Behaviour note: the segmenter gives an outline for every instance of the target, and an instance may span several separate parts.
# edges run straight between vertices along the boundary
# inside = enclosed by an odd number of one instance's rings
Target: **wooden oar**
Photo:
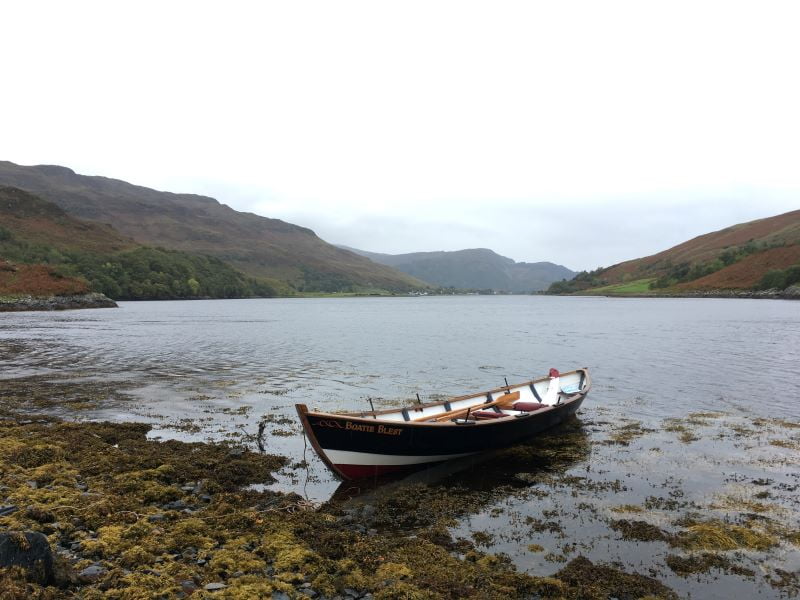
[[[436,415],[430,415],[414,419],[411,421],[427,421],[431,420],[437,422],[457,418],[466,414],[468,410],[482,410],[486,408],[490,408],[496,405],[504,405],[520,399],[520,391],[511,393],[505,394],[499,398],[491,402],[476,405],[468,408],[458,409]]]

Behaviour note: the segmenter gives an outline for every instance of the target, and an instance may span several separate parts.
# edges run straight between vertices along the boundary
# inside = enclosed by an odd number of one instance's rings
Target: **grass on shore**
[[[615,295],[638,294],[649,294],[654,292],[650,288],[650,284],[656,278],[647,278],[628,282],[589,289],[581,292],[581,295]]]

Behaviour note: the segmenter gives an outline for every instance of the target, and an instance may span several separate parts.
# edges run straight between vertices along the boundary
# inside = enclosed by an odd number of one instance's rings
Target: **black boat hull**
[[[314,448],[327,465],[344,479],[356,479],[423,467],[443,461],[506,447],[534,436],[563,422],[579,409],[587,393],[588,389],[556,405],[522,415],[503,419],[448,425],[425,423],[386,421],[365,417],[309,412],[304,405],[297,405],[298,414]]]

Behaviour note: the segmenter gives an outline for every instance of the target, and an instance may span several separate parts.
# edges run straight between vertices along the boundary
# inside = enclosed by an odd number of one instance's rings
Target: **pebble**
[[[92,583],[96,581],[108,571],[105,568],[98,564],[93,564],[78,573],[78,580],[84,583]]]
[[[180,583],[182,589],[185,594],[190,594],[197,590],[198,586],[191,580],[185,580]]]
[[[218,591],[227,588],[227,585],[221,582],[215,582],[213,583],[205,584],[204,589],[207,591]]]
[[[280,591],[274,591],[271,596],[271,600],[290,600],[290,596],[284,592]]]
[[[152,523],[159,522],[163,522],[166,518],[164,514],[160,513],[156,513],[158,514],[153,514],[148,516],[148,521]]]
[[[0,516],[7,516],[19,510],[18,506],[14,505],[5,505],[0,507]]]

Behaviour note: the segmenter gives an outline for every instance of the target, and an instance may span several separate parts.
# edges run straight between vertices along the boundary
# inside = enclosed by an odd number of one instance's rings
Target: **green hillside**
[[[59,207],[23,190],[11,187],[0,187],[0,258],[6,266],[2,293],[41,295],[72,293],[76,290],[101,292],[113,299],[171,299],[201,297],[230,298],[274,295],[275,291],[268,283],[248,277],[216,258],[177,251],[141,246],[121,235],[109,226],[85,222],[70,216]]]
[[[237,211],[209,197],[162,192],[109,178],[79,175],[67,168],[56,166],[22,166],[0,160],[0,183],[25,189],[57,205],[70,215],[92,223],[109,223],[120,233],[142,244],[216,257],[251,277],[270,280],[283,293],[387,290],[400,292],[426,288],[426,284],[408,275],[327,243],[310,230],[279,220]]]
[[[527,263],[515,261],[484,248],[455,251],[422,252],[396,255],[376,253],[347,248],[372,260],[392,267],[419,279],[435,285],[448,288],[501,291],[502,292],[525,293],[544,290],[555,281],[574,276],[574,272],[562,266],[548,262]]]
[[[696,237],[674,247],[650,256],[628,261],[590,272],[581,272],[572,279],[553,283],[548,293],[564,294],[645,295],[694,293],[712,291],[747,291],[773,289],[780,291],[800,282],[800,210],[740,224]]]

